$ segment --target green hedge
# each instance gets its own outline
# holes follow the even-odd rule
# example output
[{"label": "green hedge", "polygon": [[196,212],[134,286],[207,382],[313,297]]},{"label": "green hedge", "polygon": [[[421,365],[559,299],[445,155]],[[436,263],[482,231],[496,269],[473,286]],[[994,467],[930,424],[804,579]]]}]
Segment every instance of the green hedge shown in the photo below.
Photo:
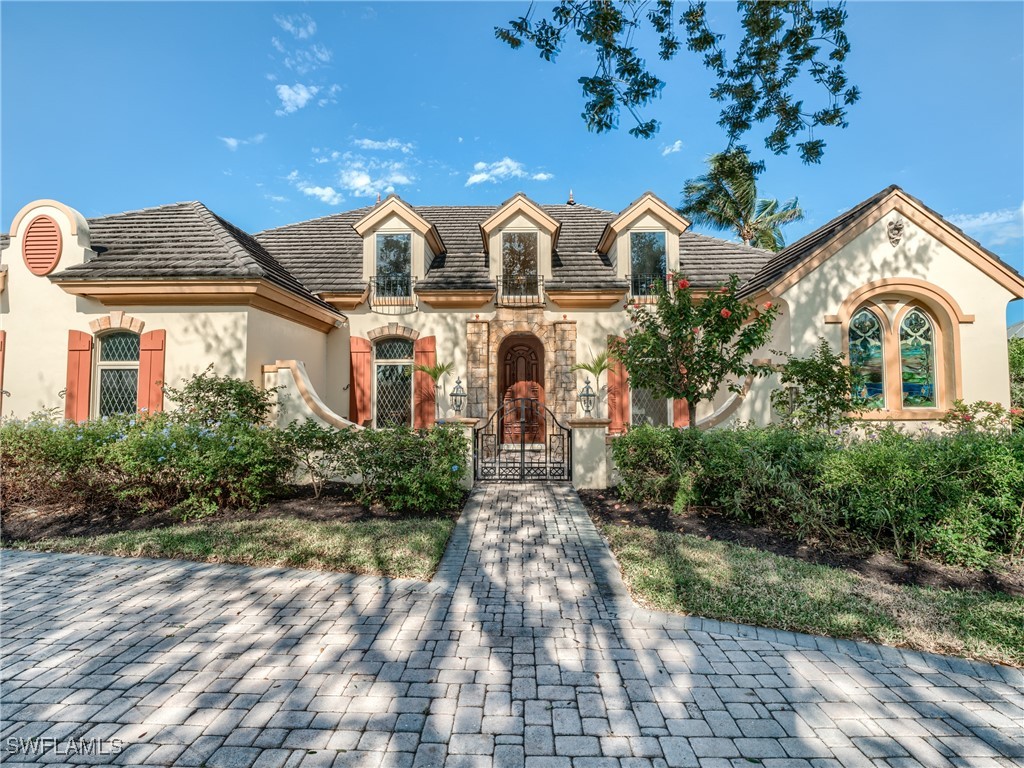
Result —
[{"label": "green hedge", "polygon": [[430,430],[336,430],[309,422],[280,429],[265,424],[271,409],[271,394],[246,381],[218,376],[209,370],[185,380],[183,388],[166,390],[175,407],[164,413],[106,417],[78,424],[59,419],[55,412],[35,414],[28,419],[0,421],[0,507],[13,503],[72,506],[88,511],[144,512],[172,508],[186,518],[203,516],[222,508],[255,508],[267,502],[289,479],[311,480],[316,496],[327,479],[362,476],[364,482],[356,487],[356,495],[364,504],[383,504],[392,512],[429,514],[457,507],[462,498],[467,442],[460,427],[440,425]]},{"label": "green hedge", "polygon": [[798,431],[777,427],[698,431],[639,427],[616,439],[612,451],[621,476],[620,492],[627,500],[674,505],[677,512],[692,506],[714,507],[743,520],[805,534],[854,536],[860,542],[894,551],[900,557],[911,559],[927,554],[947,562],[969,566],[985,566],[997,555],[1019,556],[1024,553],[1024,434],[971,431],[945,435],[912,435],[888,428],[864,437]]}]

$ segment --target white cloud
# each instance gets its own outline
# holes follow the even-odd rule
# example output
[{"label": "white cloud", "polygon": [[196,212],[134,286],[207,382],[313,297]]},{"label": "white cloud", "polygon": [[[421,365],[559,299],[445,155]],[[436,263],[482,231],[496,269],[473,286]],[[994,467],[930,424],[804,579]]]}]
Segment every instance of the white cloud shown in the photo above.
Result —
[{"label": "white cloud", "polygon": [[271,195],[267,194],[269,195],[265,195],[265,198],[273,202],[285,202],[289,200],[286,197],[277,195]]},{"label": "white cloud", "polygon": [[235,151],[240,147],[238,146],[261,144],[266,137],[265,133],[259,133],[247,139],[243,139],[231,137],[218,137],[227,147],[230,151]]},{"label": "white cloud", "polygon": [[957,214],[948,217],[948,221],[988,246],[996,246],[1003,245],[1011,241],[1024,238],[1024,203],[1020,207],[970,214]]},{"label": "white cloud", "polygon": [[306,184],[299,184],[298,189],[305,195],[318,198],[322,202],[328,205],[339,205],[345,198],[331,186],[322,187],[320,186],[313,186]]},{"label": "white cloud", "polygon": [[316,22],[307,14],[300,15],[274,16],[274,19],[281,29],[288,32],[297,39],[307,39],[315,35],[317,28]]},{"label": "white cloud", "polygon": [[345,152],[340,163],[338,180],[341,187],[351,195],[357,197],[372,197],[378,194],[386,195],[396,191],[398,187],[410,185],[415,181],[415,177],[405,163],[400,161],[382,161],[376,158],[363,156]]},{"label": "white cloud", "polygon": [[414,148],[414,144],[410,142],[402,142],[395,138],[390,138],[384,141],[380,141],[364,138],[353,140],[353,145],[361,149],[368,150],[398,150],[405,154],[410,154]]},{"label": "white cloud", "polygon": [[322,107],[328,104],[336,104],[337,102],[336,96],[341,90],[341,86],[333,83],[327,90],[323,96],[317,101],[317,106]]},{"label": "white cloud", "polygon": [[281,108],[275,111],[279,116],[293,113],[302,108],[321,90],[318,86],[308,86],[298,83],[293,86],[281,84],[275,86],[277,95],[281,102]]},{"label": "white cloud", "polygon": [[478,162],[473,165],[474,172],[467,179],[465,186],[470,186],[485,182],[497,183],[511,179],[522,178],[528,178],[539,181],[545,181],[554,178],[554,174],[543,172],[528,172],[522,163],[506,156],[500,160],[492,163]]},{"label": "white cloud", "polygon": [[667,156],[671,154],[680,152],[684,146],[682,141],[677,139],[676,141],[671,144],[664,146],[662,150],[662,156]]}]

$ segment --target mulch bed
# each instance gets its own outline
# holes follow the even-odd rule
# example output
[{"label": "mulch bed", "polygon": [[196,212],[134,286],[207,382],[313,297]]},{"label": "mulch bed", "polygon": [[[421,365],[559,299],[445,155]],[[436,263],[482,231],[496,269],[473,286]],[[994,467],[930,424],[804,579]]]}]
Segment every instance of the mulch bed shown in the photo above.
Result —
[{"label": "mulch bed", "polygon": [[[42,506],[11,506],[0,515],[0,540],[5,541],[36,541],[46,538],[74,536],[94,536],[126,531],[166,527],[183,523],[181,515],[164,510],[141,514],[131,514],[113,510],[104,511]],[[322,522],[355,522],[404,518],[409,516],[390,513],[379,504],[369,508],[356,501],[349,487],[339,483],[327,485],[319,499],[314,499],[308,486],[290,487],[279,497],[258,510],[238,509],[224,510],[202,519],[204,523],[221,521],[252,520],[286,517]],[[446,516],[458,518],[457,509]]]},{"label": "mulch bed", "polygon": [[794,537],[788,533],[763,527],[749,525],[711,509],[699,509],[677,515],[665,506],[638,504],[621,500],[615,489],[604,491],[581,491],[579,495],[597,525],[606,524],[649,527],[659,531],[683,533],[728,542],[810,562],[853,571],[875,581],[889,584],[1008,593],[1015,596],[1024,596],[1024,565],[1008,566],[998,571],[973,571],[927,560],[903,562],[890,553],[859,549],[847,542],[824,542]]}]

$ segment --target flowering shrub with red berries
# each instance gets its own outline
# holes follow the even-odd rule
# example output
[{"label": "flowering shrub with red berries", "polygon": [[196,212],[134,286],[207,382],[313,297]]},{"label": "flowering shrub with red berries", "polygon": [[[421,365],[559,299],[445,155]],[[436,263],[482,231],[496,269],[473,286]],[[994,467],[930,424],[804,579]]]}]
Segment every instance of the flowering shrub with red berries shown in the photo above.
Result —
[{"label": "flowering shrub with red berries", "polygon": [[995,432],[1008,430],[1011,426],[1012,412],[1004,408],[1001,404],[988,401],[978,401],[969,404],[962,400],[955,400],[953,406],[940,421],[947,430],[955,432]]},{"label": "flowering shrub with red berries", "polygon": [[704,295],[697,294],[686,277],[669,274],[667,282],[655,284],[656,303],[626,305],[633,327],[624,338],[612,341],[610,353],[624,365],[633,387],[646,389],[657,398],[686,399],[693,414],[698,403],[712,399],[721,388],[739,392],[747,375],[766,375],[772,371],[767,365],[758,365],[750,360],[751,354],[770,340],[773,322],[780,312],[771,302],[755,305],[738,297],[739,279],[735,274],[724,284]]}]

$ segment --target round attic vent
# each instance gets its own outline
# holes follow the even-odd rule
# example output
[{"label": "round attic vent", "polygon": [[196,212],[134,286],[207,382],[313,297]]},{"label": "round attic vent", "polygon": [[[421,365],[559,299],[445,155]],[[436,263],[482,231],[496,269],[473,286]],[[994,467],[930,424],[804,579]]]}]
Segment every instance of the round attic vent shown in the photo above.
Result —
[{"label": "round attic vent", "polygon": [[62,236],[59,226],[53,218],[45,215],[41,215],[32,219],[27,228],[23,237],[22,247],[23,257],[26,265],[32,273],[38,276],[45,276],[54,270],[60,258],[62,251]]}]

